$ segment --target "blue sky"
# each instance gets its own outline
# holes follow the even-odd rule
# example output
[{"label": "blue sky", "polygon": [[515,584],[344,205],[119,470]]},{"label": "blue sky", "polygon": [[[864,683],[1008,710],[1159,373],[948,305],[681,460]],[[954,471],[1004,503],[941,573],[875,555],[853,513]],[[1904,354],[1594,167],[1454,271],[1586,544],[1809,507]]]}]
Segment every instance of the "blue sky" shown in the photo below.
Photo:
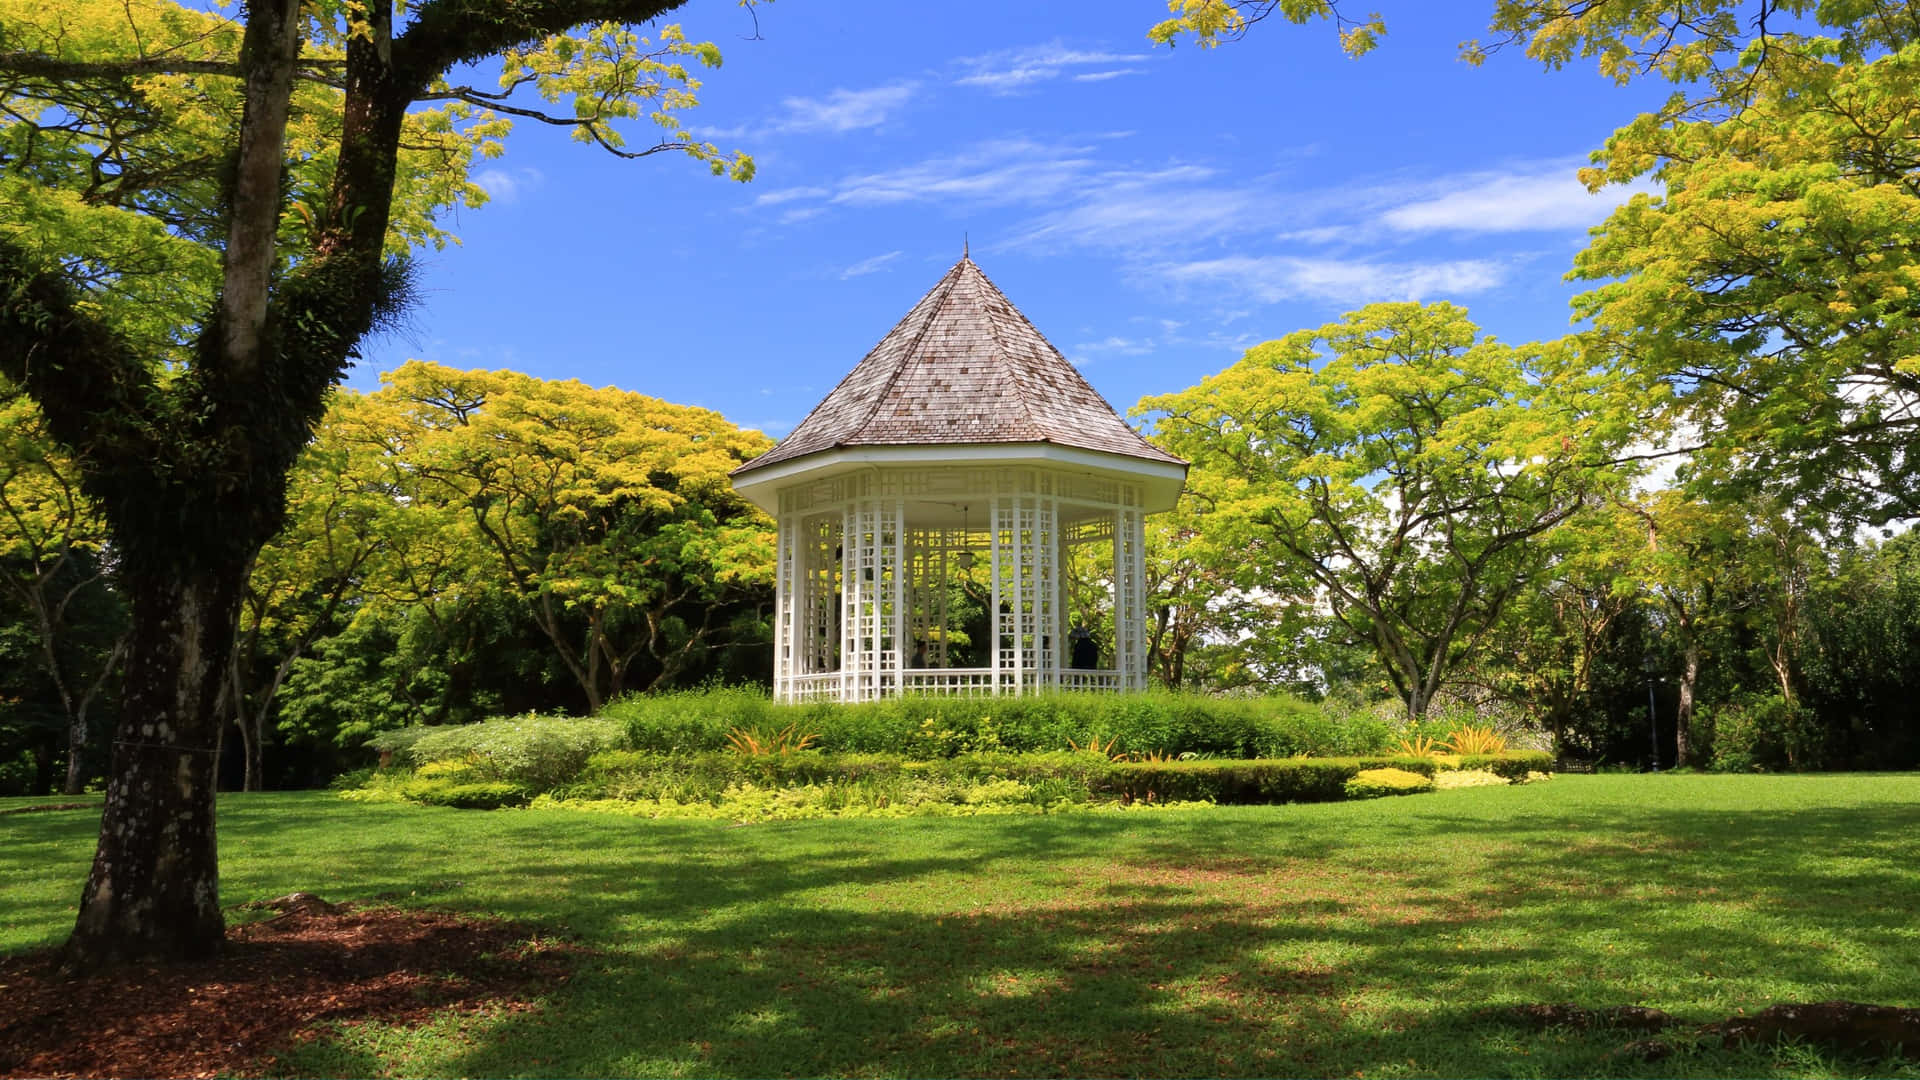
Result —
[{"label": "blue sky", "polygon": [[1449,300],[1467,306],[1483,329],[1511,342],[1564,334],[1574,286],[1562,280],[1587,232],[1624,193],[1588,196],[1573,177],[1587,153],[1663,92],[1653,85],[1618,88],[1586,67],[1547,73],[1515,51],[1474,69],[1456,60],[1457,44],[1481,31],[1488,6],[1455,1],[1387,7],[1389,34],[1376,52],[1356,62],[1340,54],[1331,27],[1264,24],[1247,40],[1212,50],[1152,47],[1144,33],[1166,10],[1158,0],[945,4],[780,0],[751,15],[721,0],[695,0],[679,13],[689,38],[715,40],[726,56],[686,120],[703,138],[756,156],[759,178],[744,185],[711,177],[699,164],[666,155],[626,162],[525,123],[478,177],[495,199],[453,222],[464,245],[424,256],[423,299],[406,333],[374,342],[350,381],[361,388],[409,357],[615,386],[718,410],[738,424],[782,436],[959,257],[964,235],[985,272],[1123,414],[1144,395],[1183,389],[1234,362],[1245,348],[1380,299]]}]

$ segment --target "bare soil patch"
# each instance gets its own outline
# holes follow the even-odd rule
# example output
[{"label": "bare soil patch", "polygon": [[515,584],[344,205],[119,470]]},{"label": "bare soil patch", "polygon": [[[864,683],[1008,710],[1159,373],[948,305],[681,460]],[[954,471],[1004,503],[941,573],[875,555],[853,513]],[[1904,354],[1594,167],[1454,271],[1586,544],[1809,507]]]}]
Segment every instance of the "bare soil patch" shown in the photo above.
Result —
[{"label": "bare soil patch", "polygon": [[321,1025],[341,1021],[419,1023],[444,1010],[531,1009],[531,1000],[565,982],[584,950],[519,924],[477,920],[448,913],[332,905],[307,897],[271,920],[229,928],[226,949],[218,959],[200,963],[130,968],[109,975],[69,978],[58,973],[58,956],[51,951],[0,958],[0,1077],[203,1077],[256,1074],[273,1070],[275,1052]]}]

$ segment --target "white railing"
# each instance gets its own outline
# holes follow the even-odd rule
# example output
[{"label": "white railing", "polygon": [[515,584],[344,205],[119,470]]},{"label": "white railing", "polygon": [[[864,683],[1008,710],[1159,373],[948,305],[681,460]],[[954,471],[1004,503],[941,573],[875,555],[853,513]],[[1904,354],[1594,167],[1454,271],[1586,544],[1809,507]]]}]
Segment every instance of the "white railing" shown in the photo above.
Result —
[{"label": "white railing", "polygon": [[1057,685],[1062,690],[1116,692],[1122,689],[1121,674],[1117,671],[1109,670],[1064,669],[1057,672]]},{"label": "white railing", "polygon": [[936,696],[985,697],[994,695],[994,671],[989,668],[925,668],[909,670],[903,673],[902,693]]},{"label": "white railing", "polygon": [[832,701],[839,699],[841,686],[841,675],[838,671],[814,674],[793,676],[786,680],[787,685],[785,700],[795,702]]},{"label": "white railing", "polygon": [[[952,697],[988,697],[1055,689],[1085,692],[1119,692],[1124,688],[1121,673],[1111,670],[1059,669],[1050,672],[1028,669],[1018,672],[1003,667],[997,677],[993,668],[917,668],[899,672],[897,684],[894,671],[881,671],[877,680],[878,697],[890,697],[898,694]],[[841,671],[792,676],[786,682],[781,700],[796,702],[829,701],[841,699],[843,683]]]}]

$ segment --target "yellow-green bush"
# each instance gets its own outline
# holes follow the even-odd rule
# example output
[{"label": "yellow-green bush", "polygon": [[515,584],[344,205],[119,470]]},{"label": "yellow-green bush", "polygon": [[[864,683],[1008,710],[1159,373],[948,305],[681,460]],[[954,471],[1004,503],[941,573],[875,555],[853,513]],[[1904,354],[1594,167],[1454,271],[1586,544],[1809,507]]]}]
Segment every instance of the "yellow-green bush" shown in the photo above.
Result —
[{"label": "yellow-green bush", "polygon": [[1515,782],[1489,770],[1481,769],[1443,769],[1435,773],[1432,779],[1434,789],[1441,790],[1481,786],[1503,786]]},{"label": "yellow-green bush", "polygon": [[1344,794],[1351,799],[1363,799],[1428,792],[1435,789],[1435,777],[1392,767],[1362,769],[1344,784]]}]

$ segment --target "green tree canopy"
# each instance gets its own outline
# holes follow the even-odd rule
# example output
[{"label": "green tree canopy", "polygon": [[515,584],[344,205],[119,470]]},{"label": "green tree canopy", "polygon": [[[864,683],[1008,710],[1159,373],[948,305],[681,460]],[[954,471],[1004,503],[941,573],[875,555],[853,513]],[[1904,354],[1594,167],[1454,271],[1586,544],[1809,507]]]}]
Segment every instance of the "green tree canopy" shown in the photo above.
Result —
[{"label": "green tree canopy", "polygon": [[[244,0],[233,19],[156,0],[82,0],[52,5],[6,0],[0,10],[0,184],[0,371],[38,403],[52,438],[66,447],[111,533],[132,615],[121,722],[99,844],[68,952],[74,965],[205,955],[221,942],[210,777],[223,693],[249,566],[283,523],[287,475],[323,412],[327,393],[370,330],[397,317],[411,294],[404,250],[435,238],[434,214],[476,194],[464,174],[474,155],[496,151],[507,115],[542,117],[623,156],[678,150],[744,180],[752,164],[688,137],[676,118],[699,85],[687,63],[717,65],[718,52],[665,28],[644,37],[637,27],[680,5],[680,0],[531,0],[505,5],[456,0]],[[449,73],[495,57],[502,65],[495,89],[449,83]],[[648,120],[666,132],[658,143],[631,150],[619,132],[622,119]]]},{"label": "green tree canopy", "polygon": [[1139,410],[1155,413],[1158,442],[1194,463],[1190,488],[1202,509],[1200,526],[1233,561],[1233,584],[1243,590],[1314,596],[1332,620],[1374,651],[1413,718],[1421,716],[1454,667],[1468,655],[1527,581],[1541,554],[1533,540],[1563,522],[1612,481],[1599,452],[1619,437],[1618,420],[1603,410],[1578,352],[1566,343],[1510,347],[1480,335],[1463,310],[1448,304],[1373,304],[1337,322],[1252,348],[1236,365],[1184,392],[1143,400]]}]

